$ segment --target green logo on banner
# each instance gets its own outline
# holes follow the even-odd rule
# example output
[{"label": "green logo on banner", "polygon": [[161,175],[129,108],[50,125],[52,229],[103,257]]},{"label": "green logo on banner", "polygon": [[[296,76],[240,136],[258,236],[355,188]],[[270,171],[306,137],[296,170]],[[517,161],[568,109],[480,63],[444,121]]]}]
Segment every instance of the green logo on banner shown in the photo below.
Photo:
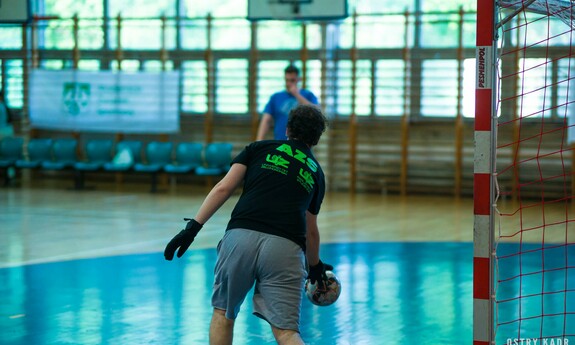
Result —
[{"label": "green logo on banner", "polygon": [[91,92],[89,83],[82,83],[70,82],[68,83],[64,83],[63,88],[63,98],[64,106],[67,111],[70,115],[77,115],[85,109],[88,105]]}]

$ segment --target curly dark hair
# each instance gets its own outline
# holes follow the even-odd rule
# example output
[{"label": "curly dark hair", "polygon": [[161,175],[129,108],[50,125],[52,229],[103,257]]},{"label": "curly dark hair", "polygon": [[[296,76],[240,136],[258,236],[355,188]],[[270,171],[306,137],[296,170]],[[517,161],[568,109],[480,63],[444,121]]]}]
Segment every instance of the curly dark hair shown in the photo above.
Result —
[{"label": "curly dark hair", "polygon": [[288,131],[288,135],[290,139],[296,139],[302,141],[311,147],[317,145],[322,134],[326,129],[328,125],[328,120],[319,107],[315,105],[299,105],[290,111],[287,125]]}]

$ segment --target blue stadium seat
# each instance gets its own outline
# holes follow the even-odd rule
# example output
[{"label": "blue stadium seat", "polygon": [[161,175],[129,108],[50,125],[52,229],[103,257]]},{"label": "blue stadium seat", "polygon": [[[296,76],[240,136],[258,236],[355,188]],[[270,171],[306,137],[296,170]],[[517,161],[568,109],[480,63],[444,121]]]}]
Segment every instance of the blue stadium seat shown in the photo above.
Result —
[{"label": "blue stadium seat", "polygon": [[22,169],[30,169],[39,168],[43,162],[52,160],[52,152],[51,150],[53,141],[50,139],[43,139],[38,138],[29,140],[27,147],[28,159],[20,159],[15,162],[15,167]]},{"label": "blue stadium seat", "polygon": [[12,166],[14,166],[16,161],[23,158],[23,146],[24,142],[23,138],[17,137],[4,137],[0,142],[0,168],[6,168]]},{"label": "blue stadium seat", "polygon": [[197,168],[203,165],[203,144],[196,142],[180,142],[176,147],[176,153],[175,160],[171,163],[167,164],[164,168],[166,172],[174,174],[184,174],[189,173],[193,171]]},{"label": "blue stadium seat", "polygon": [[77,147],[78,143],[76,139],[55,139],[52,145],[52,155],[53,159],[49,161],[45,161],[41,163],[42,169],[49,170],[62,170],[68,168],[73,167],[77,160]]},{"label": "blue stadium seat", "polygon": [[140,172],[157,172],[163,169],[165,165],[170,163],[172,160],[172,152],[173,144],[170,142],[162,142],[152,141],[146,145],[145,151],[146,163],[136,163],[133,170]]},{"label": "blue stadium seat", "polygon": [[146,145],[146,163],[136,163],[134,166],[134,171],[148,173],[152,174],[151,188],[150,192],[155,193],[158,179],[158,172],[162,171],[166,165],[172,161],[172,150],[174,146],[172,143],[168,142],[152,141]]},{"label": "blue stadium seat", "polygon": [[200,176],[216,176],[225,174],[229,170],[232,157],[232,151],[233,147],[231,143],[220,142],[218,143],[210,143],[205,146],[204,157],[205,165],[196,169],[195,173]]},{"label": "blue stadium seat", "polygon": [[86,171],[95,171],[103,168],[104,164],[112,161],[112,151],[114,143],[113,140],[108,140],[96,139],[94,140],[90,140],[86,142],[84,151],[86,156],[86,161],[80,161],[75,163],[74,166],[75,169]]},{"label": "blue stadium seat", "polygon": [[[142,141],[132,140],[124,140],[116,143],[116,155],[112,161],[104,164],[104,170],[108,171],[123,172],[132,169],[134,165],[141,162],[141,153],[143,145]],[[126,160],[122,157],[124,153],[128,154],[130,159]]]},{"label": "blue stadium seat", "polygon": [[23,158],[23,146],[24,142],[23,138],[17,137],[4,137],[0,142],[0,167],[3,171],[4,177],[4,184],[5,186],[9,184],[13,174],[15,173],[14,168],[16,161]]},{"label": "blue stadium seat", "polygon": [[146,163],[136,163],[133,168],[137,172],[151,173],[152,178],[151,185],[151,192],[155,192],[157,184],[157,173],[163,170],[165,166],[172,161],[172,156],[173,144],[170,142],[164,142],[152,141],[146,145],[145,151]]},{"label": "blue stadium seat", "polygon": [[84,176],[85,172],[91,172],[103,169],[105,163],[108,163],[112,161],[112,153],[114,142],[113,140],[99,139],[94,139],[86,142],[84,149],[86,161],[79,161],[74,164],[74,168],[77,172],[76,177],[76,183],[75,187],[78,189],[84,189]]}]

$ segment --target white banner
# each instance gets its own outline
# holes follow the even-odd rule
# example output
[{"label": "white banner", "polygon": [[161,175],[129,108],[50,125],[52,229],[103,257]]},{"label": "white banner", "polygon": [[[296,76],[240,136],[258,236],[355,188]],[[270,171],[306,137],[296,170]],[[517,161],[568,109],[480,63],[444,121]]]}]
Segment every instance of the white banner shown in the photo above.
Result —
[{"label": "white banner", "polygon": [[141,72],[135,73],[104,71],[93,72],[62,70],[55,71],[41,70],[33,70],[30,77],[30,118],[32,127],[38,128],[79,131],[138,133],[166,133],[179,131],[179,72]]}]

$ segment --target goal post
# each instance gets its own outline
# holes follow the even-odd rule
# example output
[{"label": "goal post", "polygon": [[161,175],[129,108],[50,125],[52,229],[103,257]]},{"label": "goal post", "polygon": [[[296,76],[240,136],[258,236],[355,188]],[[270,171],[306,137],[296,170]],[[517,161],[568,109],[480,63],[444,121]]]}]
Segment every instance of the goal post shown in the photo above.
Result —
[{"label": "goal post", "polygon": [[474,184],[473,345],[502,344],[532,344],[575,345],[575,195],[575,154],[575,0],[477,0]]},{"label": "goal post", "polygon": [[493,338],[493,285],[492,281],[493,273],[493,230],[494,226],[493,207],[495,195],[494,189],[495,135],[495,94],[494,89],[496,78],[496,60],[495,56],[497,47],[495,27],[495,15],[496,11],[495,0],[477,0],[476,62],[475,122],[474,139],[475,143],[474,166],[474,226],[473,293],[473,345],[490,345]]}]

